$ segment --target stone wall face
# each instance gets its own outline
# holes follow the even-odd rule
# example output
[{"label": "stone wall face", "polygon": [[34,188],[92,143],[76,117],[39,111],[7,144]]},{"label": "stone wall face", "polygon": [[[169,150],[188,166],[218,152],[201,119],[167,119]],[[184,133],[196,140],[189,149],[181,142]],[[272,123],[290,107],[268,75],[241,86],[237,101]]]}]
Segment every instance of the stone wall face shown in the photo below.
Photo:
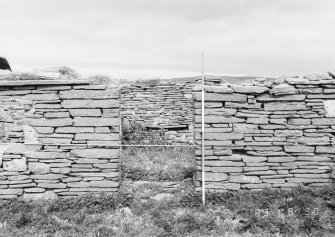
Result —
[{"label": "stone wall face", "polygon": [[0,199],[18,197],[22,196],[26,198],[66,196],[76,196],[90,192],[97,193],[103,192],[110,193],[118,190],[119,182],[119,146],[120,140],[119,93],[117,89],[109,88],[105,85],[90,85],[84,82],[58,82],[58,85],[40,85],[41,82],[34,82],[15,85],[14,81],[8,84],[0,82],[0,106],[2,126],[5,134],[0,145]]},{"label": "stone wall face", "polygon": [[[206,189],[217,190],[263,189],[268,188],[274,189],[295,187],[301,185],[316,187],[326,185],[332,182],[332,177],[335,154],[334,136],[335,128],[335,116],[331,109],[325,108],[323,100],[329,101],[325,104],[335,105],[331,100],[335,100],[335,79],[328,77],[309,77],[305,78],[287,78],[282,84],[270,84],[262,83],[246,86],[242,85],[214,86],[206,87],[205,102],[205,155]],[[201,187],[201,92],[195,92],[195,139],[198,146],[196,152],[197,169],[195,175],[195,182],[197,187]]]},{"label": "stone wall face", "polygon": [[124,120],[129,121],[135,121],[141,123],[150,131],[146,133],[148,137],[153,134],[155,130],[150,130],[151,129],[165,129],[165,137],[168,143],[181,144],[192,144],[194,140],[194,128],[193,101],[191,89],[193,87],[187,83],[172,83],[148,83],[134,84],[127,86],[123,86],[121,90],[121,113]]}]

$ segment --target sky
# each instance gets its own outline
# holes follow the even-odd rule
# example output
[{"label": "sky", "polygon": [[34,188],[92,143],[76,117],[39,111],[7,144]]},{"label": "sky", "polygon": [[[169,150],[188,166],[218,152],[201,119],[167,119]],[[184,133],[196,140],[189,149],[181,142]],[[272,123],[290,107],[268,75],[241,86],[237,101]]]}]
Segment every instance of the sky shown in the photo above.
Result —
[{"label": "sky", "polygon": [[172,0],[0,0],[0,56],[7,58],[14,71],[30,71],[36,68],[70,66],[84,76],[99,74],[124,79],[145,79],[196,76],[201,74],[201,52],[205,53],[205,74],[222,75],[275,76],[320,73],[335,69],[335,0]]}]

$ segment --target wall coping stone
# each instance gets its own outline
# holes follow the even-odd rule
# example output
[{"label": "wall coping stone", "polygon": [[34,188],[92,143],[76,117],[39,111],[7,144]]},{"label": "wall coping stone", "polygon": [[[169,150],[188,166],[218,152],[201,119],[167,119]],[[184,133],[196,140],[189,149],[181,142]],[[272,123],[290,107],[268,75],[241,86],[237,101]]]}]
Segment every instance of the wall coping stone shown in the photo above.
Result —
[{"label": "wall coping stone", "polygon": [[15,80],[12,81],[0,81],[0,87],[5,86],[20,86],[39,85],[77,85],[90,84],[90,80]]}]

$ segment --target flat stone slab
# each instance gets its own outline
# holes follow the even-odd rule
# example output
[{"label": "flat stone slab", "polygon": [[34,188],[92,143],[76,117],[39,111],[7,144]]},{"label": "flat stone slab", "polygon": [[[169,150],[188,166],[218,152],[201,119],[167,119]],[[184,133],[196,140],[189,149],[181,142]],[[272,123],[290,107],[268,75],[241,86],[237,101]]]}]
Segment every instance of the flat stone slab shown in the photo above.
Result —
[{"label": "flat stone slab", "polygon": [[0,81],[0,87],[3,86],[20,86],[39,85],[73,85],[88,84],[91,82],[88,80],[22,80],[18,81]]}]

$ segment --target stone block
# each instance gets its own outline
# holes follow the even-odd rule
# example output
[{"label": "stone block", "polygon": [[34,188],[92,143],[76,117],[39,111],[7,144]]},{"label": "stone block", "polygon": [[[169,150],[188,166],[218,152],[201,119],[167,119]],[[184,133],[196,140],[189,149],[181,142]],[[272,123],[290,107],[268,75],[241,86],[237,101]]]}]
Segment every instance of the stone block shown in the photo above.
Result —
[{"label": "stone block", "polygon": [[315,149],[313,146],[307,146],[299,145],[297,146],[284,146],[284,148],[285,152],[294,153],[306,153],[310,152],[313,153]]},{"label": "stone block", "polygon": [[83,126],[85,127],[90,126],[94,126],[96,127],[101,126],[105,127],[112,126],[118,126],[120,123],[120,119],[118,118],[104,118],[86,117],[77,117],[73,119],[74,123],[73,125],[76,126]]},{"label": "stone block", "polygon": [[93,133],[94,131],[94,127],[58,127],[60,128],[56,128],[55,132],[58,133],[64,133],[62,134],[67,133]]},{"label": "stone block", "polygon": [[270,90],[269,89],[269,88],[261,86],[255,86],[237,85],[233,85],[233,84],[229,86],[234,90],[235,93],[255,94],[259,94],[264,93]]},{"label": "stone block", "polygon": [[270,157],[268,158],[268,162],[280,162],[278,163],[285,162],[292,162],[296,160],[296,157],[285,156],[283,157]]},{"label": "stone block", "polygon": [[254,176],[247,176],[243,175],[240,175],[236,176],[230,176],[229,178],[229,182],[236,183],[259,183],[263,182],[258,178],[260,177]]},{"label": "stone block", "polygon": [[262,183],[260,184],[245,184],[241,185],[241,188],[244,189],[264,189],[271,188],[271,184],[267,183]]},{"label": "stone block", "polygon": [[[205,175],[205,181],[212,182],[216,182],[228,180],[228,176],[229,177],[226,173],[216,173],[206,172]],[[196,180],[202,181],[202,172],[196,172]]]},{"label": "stone block", "polygon": [[49,119],[42,118],[38,119],[29,119],[29,125],[33,126],[34,127],[60,127],[71,126],[72,124],[72,120],[71,118],[53,119]]},{"label": "stone block", "polygon": [[[301,94],[298,94],[294,95],[285,95],[279,96],[265,95],[259,96],[257,97],[257,101],[268,102],[281,101],[301,101],[305,100],[306,96],[307,95]],[[285,104],[287,103],[283,103],[281,104]],[[265,103],[267,104],[269,103]],[[280,104],[279,102],[278,104]]]},{"label": "stone block", "polygon": [[59,100],[59,96],[57,94],[53,93],[47,93],[43,94],[30,94],[20,97],[21,100],[30,101],[57,101]]},{"label": "stone block", "polygon": [[317,146],[316,149],[315,153],[322,153],[335,154],[335,147],[331,146]]},{"label": "stone block", "polygon": [[46,112],[48,113],[44,113],[44,117],[47,118],[66,118],[70,117],[70,116],[69,112]]},{"label": "stone block", "polygon": [[270,91],[271,94],[276,95],[290,95],[297,94],[297,91],[295,87],[285,83],[283,84],[277,85],[273,87]]},{"label": "stone block", "polygon": [[119,163],[105,163],[101,164],[93,164],[93,167],[96,167],[102,169],[118,169],[119,167]]},{"label": "stone block", "polygon": [[25,188],[24,191],[26,193],[41,193],[45,192],[45,189],[43,188]]},{"label": "stone block", "polygon": [[300,119],[292,118],[288,120],[288,124],[297,125],[307,125],[311,124],[311,120],[309,119]]},{"label": "stone block", "polygon": [[24,157],[20,159],[14,159],[10,161],[5,161],[3,162],[3,166],[4,170],[9,171],[26,171],[27,169],[27,162],[25,157]]},{"label": "stone block", "polygon": [[[216,102],[220,101],[239,102],[246,102],[247,100],[247,95],[232,93],[234,94],[228,94],[210,93],[205,93],[205,101],[212,101]],[[202,97],[201,93],[200,92],[196,92],[195,91],[194,96],[195,101],[201,101]]]},{"label": "stone block", "polygon": [[90,186],[93,187],[111,188],[115,188],[119,186],[119,183],[118,182],[110,181],[90,181]]},{"label": "stone block", "polygon": [[23,189],[0,189],[0,198],[2,198],[2,195],[21,195],[23,193]]},{"label": "stone block", "polygon": [[306,104],[302,102],[298,102],[294,103],[294,102],[289,103],[277,102],[272,102],[270,103],[264,103],[264,110],[267,111],[291,111],[306,110]]},{"label": "stone block", "polygon": [[89,108],[87,109],[94,108],[119,108],[119,104],[118,100],[111,99],[109,100],[65,100],[61,102],[62,109],[63,108],[74,109],[85,108]]},{"label": "stone block", "polygon": [[246,122],[248,124],[268,124],[269,120],[269,118],[263,117],[262,118],[260,117],[256,118],[248,118]]},{"label": "stone block", "polygon": [[[234,92],[233,89],[226,86],[205,86],[205,88],[204,88],[206,92],[222,94],[232,94]],[[201,87],[198,89],[201,90]]]},{"label": "stone block", "polygon": [[35,175],[31,175],[30,178],[34,180],[57,180],[63,178],[67,177],[66,176],[59,174],[37,174]]},{"label": "stone block", "polygon": [[48,164],[36,162],[29,162],[28,167],[28,168],[32,173],[43,174],[50,173],[50,165]]},{"label": "stone block", "polygon": [[97,149],[74,150],[71,151],[71,152],[75,157],[90,158],[112,158],[118,158],[119,154],[119,149],[106,149],[100,148],[102,149],[95,148]]},{"label": "stone block", "polygon": [[62,99],[116,99],[118,98],[118,94],[116,90],[112,90],[108,89],[106,90],[74,90],[64,91],[60,91],[59,96]]},{"label": "stone block", "polygon": [[66,153],[62,152],[41,152],[37,151],[35,152],[31,152],[27,154],[27,157],[34,159],[64,159],[69,157],[70,156]]},{"label": "stone block", "polygon": [[101,110],[102,109],[69,109],[69,111],[71,115],[71,116],[76,117],[100,117],[102,115]]},{"label": "stone block", "polygon": [[243,171],[243,167],[222,167],[218,166],[220,167],[212,167],[211,166],[210,171],[214,173],[218,172],[223,173],[242,173]]},{"label": "stone block", "polygon": [[[213,151],[212,151],[214,155],[219,156],[231,156],[232,154],[232,150],[215,150]],[[206,156],[206,153],[205,154]]]},{"label": "stone block", "polygon": [[249,156],[242,156],[243,162],[252,163],[256,163],[265,161],[268,159],[265,157]]},{"label": "stone block", "polygon": [[63,189],[67,187],[67,185],[63,183],[40,183],[39,182],[38,187],[50,189]]},{"label": "stone block", "polygon": [[34,127],[34,128],[37,133],[46,134],[50,134],[54,132],[54,128],[52,127]]},{"label": "stone block", "polygon": [[[234,117],[230,117],[214,116],[206,116],[205,119],[205,123],[209,123],[210,124],[215,123],[240,123],[245,122],[245,119],[238,118]],[[197,123],[201,123],[201,116],[195,116],[195,122]]]},{"label": "stone block", "polygon": [[75,134],[75,140],[94,140],[111,141],[115,141],[119,140],[119,134],[114,133],[108,134],[96,134],[84,133],[82,134]]},{"label": "stone block", "polygon": [[90,183],[88,182],[69,182],[68,181],[67,186],[71,188],[75,187],[78,188],[90,187]]},{"label": "stone block", "polygon": [[335,123],[335,118],[313,118],[312,120],[312,124],[315,125],[319,126],[326,125],[333,125],[334,127]]}]

